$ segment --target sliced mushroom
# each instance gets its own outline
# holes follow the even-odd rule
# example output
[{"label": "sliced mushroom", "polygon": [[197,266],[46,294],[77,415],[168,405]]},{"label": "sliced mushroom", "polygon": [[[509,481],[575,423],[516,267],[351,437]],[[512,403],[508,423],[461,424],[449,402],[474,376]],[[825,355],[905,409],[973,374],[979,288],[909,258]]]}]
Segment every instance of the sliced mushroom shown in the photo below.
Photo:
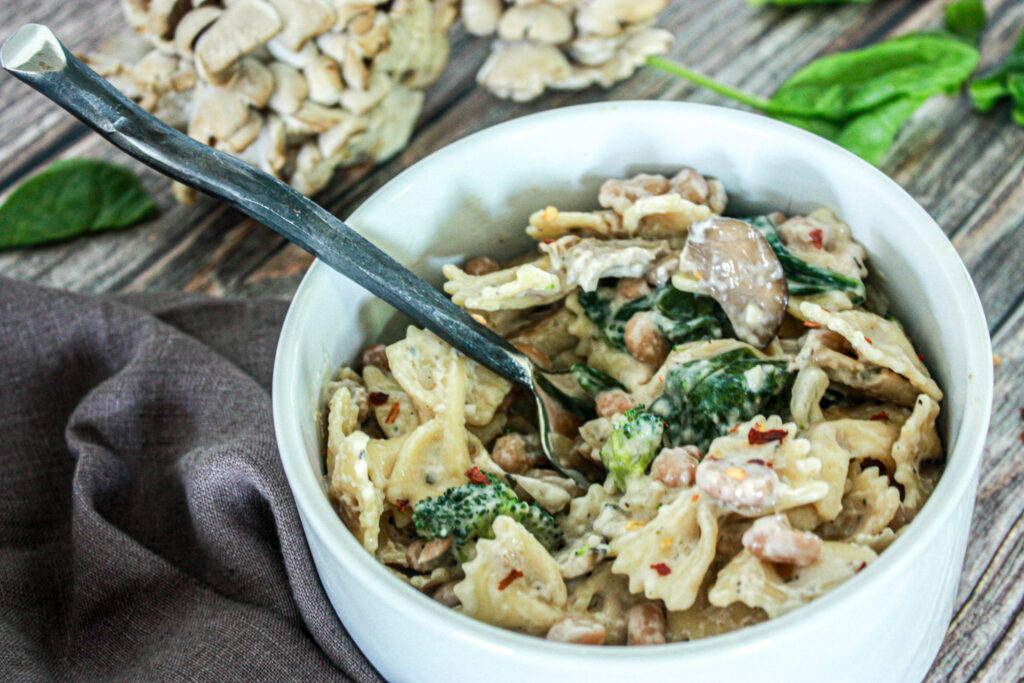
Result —
[{"label": "sliced mushroom", "polygon": [[309,99],[314,102],[325,105],[336,105],[344,88],[338,63],[334,60],[325,56],[320,56],[303,70],[309,86]]},{"label": "sliced mushroom", "polygon": [[503,14],[498,24],[498,34],[501,39],[508,41],[527,40],[538,43],[559,44],[569,41],[573,35],[573,26],[568,14],[563,10],[550,4],[538,3],[526,5],[518,5],[511,8]]},{"label": "sliced mushroom", "polygon": [[283,26],[274,8],[262,0],[240,0],[231,4],[211,26],[201,34],[195,44],[197,69],[202,77],[212,83],[222,84],[230,77],[229,68],[241,57],[252,52],[279,32]]},{"label": "sliced mushroom", "polygon": [[274,90],[268,102],[270,109],[281,114],[292,114],[296,112],[309,94],[309,86],[304,76],[291,66],[276,61],[270,63],[269,67],[274,78]]},{"label": "sliced mushroom", "polygon": [[328,31],[334,24],[336,19],[332,8],[322,0],[266,0],[278,13],[284,22],[284,26],[277,38],[282,43],[291,50],[296,51],[303,47],[308,40]]},{"label": "sliced mushroom", "polygon": [[207,145],[219,140],[226,140],[250,121],[250,108],[242,96],[228,89],[209,86],[204,86],[196,93],[193,111],[188,126],[188,135]]},{"label": "sliced mushroom", "polygon": [[487,36],[495,32],[503,7],[501,0],[463,0],[461,12],[464,26],[469,33],[478,36]]},{"label": "sliced mushroom", "polygon": [[203,6],[195,9],[184,15],[175,28],[174,39],[174,44],[179,53],[186,56],[191,56],[196,42],[203,31],[223,15],[223,10],[217,7],[209,6]]},{"label": "sliced mushroom", "polygon": [[667,6],[668,0],[583,0],[578,6],[575,21],[581,34],[616,35],[621,32],[625,25],[639,23],[652,18]]},{"label": "sliced mushroom", "polygon": [[739,339],[759,348],[765,348],[776,335],[783,321],[788,301],[788,288],[781,263],[762,235],[747,222],[729,218],[713,217],[690,226],[686,245],[681,256],[680,270],[672,277],[673,284],[679,288],[711,296],[722,306]]},{"label": "sliced mushroom", "polygon": [[236,74],[229,87],[233,91],[239,94],[251,105],[261,109],[266,106],[275,89],[275,79],[271,70],[257,59],[250,57],[244,57],[237,63]]}]

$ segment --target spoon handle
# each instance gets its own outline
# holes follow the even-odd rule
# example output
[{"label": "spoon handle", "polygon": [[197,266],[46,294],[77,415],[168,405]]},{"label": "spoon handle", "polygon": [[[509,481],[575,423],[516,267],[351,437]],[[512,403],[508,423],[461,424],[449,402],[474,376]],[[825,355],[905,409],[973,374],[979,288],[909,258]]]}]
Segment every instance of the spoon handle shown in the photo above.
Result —
[{"label": "spoon handle", "polygon": [[533,388],[529,361],[506,341],[476,321],[437,290],[408,270],[322,207],[279,180],[239,160],[203,144],[166,125],[118,92],[113,86],[71,54],[47,27],[36,24],[23,25],[4,45],[0,53],[3,68],[76,116],[120,149],[163,174],[225,202],[277,232],[432,331],[463,353],[508,379]]}]

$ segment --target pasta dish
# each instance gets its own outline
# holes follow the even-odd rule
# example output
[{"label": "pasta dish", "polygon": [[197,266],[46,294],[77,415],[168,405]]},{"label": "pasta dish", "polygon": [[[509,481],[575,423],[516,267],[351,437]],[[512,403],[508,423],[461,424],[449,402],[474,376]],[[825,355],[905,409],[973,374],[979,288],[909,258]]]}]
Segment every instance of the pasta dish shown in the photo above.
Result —
[{"label": "pasta dish", "polygon": [[585,488],[550,465],[541,450],[533,396],[465,357],[428,331],[410,327],[402,340],[365,349],[357,369],[342,367],[326,386],[325,467],[330,496],[346,525],[367,551],[402,580],[453,609],[490,624],[562,642],[619,645],[661,644],[716,635],[782,615],[820,596],[871,564],[917,515],[941,474],[943,452],[936,426],[942,393],[881,292],[870,284],[865,250],[833,211],[728,217],[724,184],[688,168],[671,177],[644,174],[604,182],[591,212],[545,207],[530,216],[526,230],[536,249],[502,263],[487,255],[444,268],[445,290],[456,303],[551,373],[543,394],[553,426],[552,445],[563,465],[592,473],[595,483]]}]

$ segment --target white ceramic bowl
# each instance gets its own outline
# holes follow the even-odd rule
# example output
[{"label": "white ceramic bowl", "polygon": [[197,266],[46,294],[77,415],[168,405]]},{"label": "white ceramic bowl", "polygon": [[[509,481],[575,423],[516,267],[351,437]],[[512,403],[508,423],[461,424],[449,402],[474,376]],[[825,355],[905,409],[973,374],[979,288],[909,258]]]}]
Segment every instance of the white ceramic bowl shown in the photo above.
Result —
[{"label": "white ceramic bowl", "polygon": [[985,317],[970,278],[947,238],[921,207],[889,178],[855,156],[811,134],[761,116],[701,105],[660,102],[625,102],[574,107],[526,117],[494,127],[450,145],[406,170],[365,202],[349,219],[352,225],[437,286],[441,264],[480,254],[513,255],[528,245],[522,229],[530,212],[552,203],[562,208],[593,208],[601,180],[644,172],[673,173],[685,164],[724,181],[732,209],[776,208],[790,213],[827,205],[848,222],[869,253],[873,277],[882,284],[945,394],[941,426],[949,463],[934,494],[906,532],[870,567],[824,597],[778,619],[711,639],[646,648],[595,648],[555,643],[496,628],[443,607],[388,573],[351,536],[328,502],[314,418],[324,378],[336,366],[356,360],[360,350],[386,331],[392,310],[319,262],[310,269],[294,298],[278,344],[273,383],[274,419],[281,456],[322,583],[348,631],[381,673],[391,681],[665,681],[907,681],[921,679],[936,655],[949,622],[964,553],[991,404],[992,361]]}]

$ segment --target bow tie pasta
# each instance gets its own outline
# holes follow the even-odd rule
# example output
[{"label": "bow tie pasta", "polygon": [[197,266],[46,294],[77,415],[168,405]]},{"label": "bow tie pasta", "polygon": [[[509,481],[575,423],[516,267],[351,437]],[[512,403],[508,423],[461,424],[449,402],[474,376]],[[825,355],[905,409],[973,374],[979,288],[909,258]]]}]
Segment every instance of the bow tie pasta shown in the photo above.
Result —
[{"label": "bow tie pasta", "polygon": [[[442,269],[451,298],[549,373],[544,391],[558,466],[543,453],[533,396],[451,348],[431,332],[410,327],[403,338],[365,350],[359,372],[343,367],[326,386],[325,467],[329,493],[342,519],[360,543],[396,576],[443,604],[488,624],[558,641],[585,644],[648,645],[697,639],[740,629],[797,609],[867,568],[920,512],[941,474],[943,450],[936,425],[943,395],[903,326],[885,309],[884,296],[874,290],[866,253],[847,224],[825,207],[804,215],[725,218],[728,197],[721,182],[686,168],[671,178],[646,174],[604,182],[591,211],[538,207],[525,228],[537,248],[503,262],[486,255]],[[558,467],[597,473],[586,489]]]}]

